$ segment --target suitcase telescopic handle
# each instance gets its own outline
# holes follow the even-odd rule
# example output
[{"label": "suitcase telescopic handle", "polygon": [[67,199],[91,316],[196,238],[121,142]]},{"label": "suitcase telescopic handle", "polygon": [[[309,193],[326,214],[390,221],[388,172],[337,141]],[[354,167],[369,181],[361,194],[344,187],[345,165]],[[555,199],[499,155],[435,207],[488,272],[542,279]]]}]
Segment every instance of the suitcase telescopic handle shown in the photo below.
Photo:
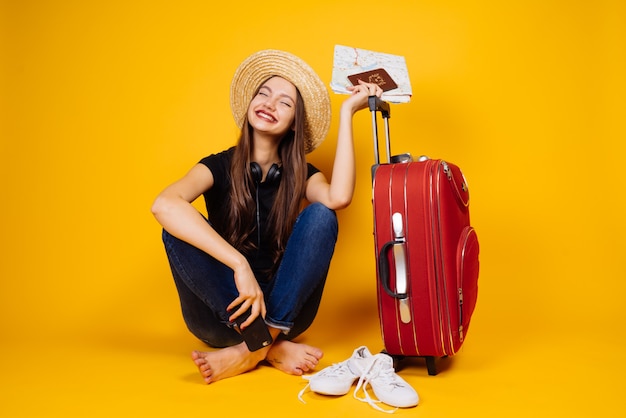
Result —
[{"label": "suitcase telescopic handle", "polygon": [[368,97],[368,103],[370,111],[374,112],[375,111],[381,111],[383,118],[388,119],[390,116],[390,108],[389,103],[385,101],[374,95]]},{"label": "suitcase telescopic handle", "polygon": [[379,147],[377,116],[377,112],[380,112],[383,118],[385,127],[385,136],[387,163],[391,162],[390,143],[389,127],[390,109],[389,103],[376,96],[369,96],[368,101],[368,105],[372,115],[372,125],[374,144],[374,153],[375,167],[380,164]]}]

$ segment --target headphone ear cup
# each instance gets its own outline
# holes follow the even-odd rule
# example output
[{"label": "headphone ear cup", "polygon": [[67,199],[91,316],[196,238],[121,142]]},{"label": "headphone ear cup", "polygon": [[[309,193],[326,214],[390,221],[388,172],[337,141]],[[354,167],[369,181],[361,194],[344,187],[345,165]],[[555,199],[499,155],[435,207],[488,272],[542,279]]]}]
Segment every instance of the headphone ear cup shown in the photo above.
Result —
[{"label": "headphone ear cup", "polygon": [[[268,171],[266,176],[265,183],[270,184],[279,181],[281,174],[281,168],[278,164],[273,164]],[[262,170],[259,164],[255,162],[251,162],[250,165],[251,174],[253,179],[256,183],[261,183],[263,174],[262,175]]]},{"label": "headphone ear cup", "polygon": [[261,168],[258,163],[254,162],[251,162],[250,165],[251,174],[253,178],[253,179],[256,183],[260,183],[262,179],[262,172]]},{"label": "headphone ear cup", "polygon": [[275,164],[273,164],[268,171],[266,178],[266,182],[269,183],[273,183],[279,181],[281,177],[281,169],[279,165]]}]

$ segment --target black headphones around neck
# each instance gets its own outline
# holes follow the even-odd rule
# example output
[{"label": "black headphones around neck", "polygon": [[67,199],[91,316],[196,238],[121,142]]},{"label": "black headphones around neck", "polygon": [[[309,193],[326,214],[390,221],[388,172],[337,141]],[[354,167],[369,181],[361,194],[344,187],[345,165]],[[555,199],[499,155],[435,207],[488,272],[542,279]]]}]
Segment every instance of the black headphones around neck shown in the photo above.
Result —
[{"label": "black headphones around neck", "polygon": [[[265,183],[271,184],[280,180],[281,174],[281,167],[277,164],[272,164],[266,176]],[[250,168],[253,179],[257,184],[261,182],[262,178],[262,170],[259,164],[255,162],[250,162]]]},{"label": "black headphones around neck", "polygon": [[[253,180],[256,184],[255,196],[256,208],[257,236],[257,245],[260,250],[261,247],[261,238],[260,215],[259,192],[259,184],[261,184],[263,174],[260,165],[255,162],[250,162],[250,169]],[[281,167],[277,164],[273,164],[268,171],[264,184],[270,185],[280,180],[281,176]]]}]

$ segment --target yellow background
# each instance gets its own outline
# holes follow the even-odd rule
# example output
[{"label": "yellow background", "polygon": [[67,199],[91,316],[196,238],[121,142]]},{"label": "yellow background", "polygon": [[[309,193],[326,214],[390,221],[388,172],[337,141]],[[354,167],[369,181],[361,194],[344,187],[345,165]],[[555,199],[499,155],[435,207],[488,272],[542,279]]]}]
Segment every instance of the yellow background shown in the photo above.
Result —
[{"label": "yellow background", "polygon": [[[262,48],[279,48],[301,55],[329,84],[335,43],[406,56],[414,94],[410,103],[392,106],[392,151],[447,159],[461,166],[470,184],[472,217],[482,247],[478,305],[463,351],[442,363],[443,372],[428,378],[423,363],[415,359],[399,372],[421,394],[420,406],[396,414],[430,417],[458,414],[480,417],[526,416],[622,416],[624,412],[625,294],[624,145],[625,139],[626,3],[618,0],[578,1],[537,0],[515,1],[349,1],[333,0],[264,2],[3,0],[1,4],[0,174],[2,179],[0,290],[0,415],[10,417],[243,415],[250,416],[377,416],[381,414],[350,397],[329,398],[307,393],[305,406],[296,399],[305,382],[267,367],[206,387],[189,359],[189,351],[203,347],[186,331],[160,240],[160,228],[148,210],[155,195],[204,156],[233,144],[237,132],[229,108],[229,81],[240,60]],[[355,116],[359,183],[352,206],[340,213],[340,235],[318,321],[301,340],[325,349],[322,367],[348,358],[355,347],[365,344],[374,352],[383,348],[377,323],[369,169],[373,159],[369,113]],[[329,137],[309,159],[330,176],[338,107],[345,97],[331,94],[334,118]]]}]

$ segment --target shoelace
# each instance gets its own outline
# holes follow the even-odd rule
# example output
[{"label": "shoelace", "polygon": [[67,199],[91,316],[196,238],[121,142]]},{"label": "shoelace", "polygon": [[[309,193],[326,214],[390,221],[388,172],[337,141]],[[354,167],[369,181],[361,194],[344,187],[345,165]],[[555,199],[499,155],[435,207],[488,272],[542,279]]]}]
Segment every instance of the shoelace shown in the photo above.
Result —
[{"label": "shoelace", "polygon": [[[343,362],[334,364],[328,367],[313,375],[309,376],[302,376],[304,380],[310,381],[310,379],[316,376],[337,377],[341,377],[347,375],[353,375],[349,368],[346,361]],[[303,395],[310,386],[310,382],[298,393],[298,399],[302,402],[306,404],[302,397]]]},{"label": "shoelace", "polygon": [[[373,379],[381,380],[384,384],[395,385],[395,372],[393,368],[384,368],[384,363],[380,364],[381,362],[380,358],[376,358],[366,370],[362,374],[353,393],[353,397],[358,400],[367,403],[374,408],[382,412],[389,413],[394,413],[399,408],[395,408],[390,410],[384,409],[377,405],[382,401],[372,399],[367,390],[367,387]],[[356,396],[361,387],[365,397]]]}]

